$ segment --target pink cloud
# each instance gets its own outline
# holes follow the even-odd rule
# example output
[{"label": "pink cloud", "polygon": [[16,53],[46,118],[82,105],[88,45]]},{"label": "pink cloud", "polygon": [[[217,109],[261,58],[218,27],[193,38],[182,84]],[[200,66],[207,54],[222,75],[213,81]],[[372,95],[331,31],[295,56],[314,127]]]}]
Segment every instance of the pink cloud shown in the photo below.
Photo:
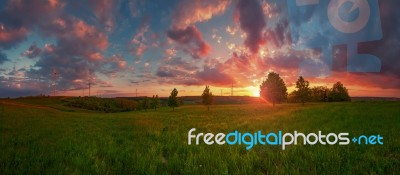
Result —
[{"label": "pink cloud", "polygon": [[224,13],[226,9],[229,5],[231,1],[229,0],[195,0],[191,1],[183,1],[179,4],[174,13],[172,18],[173,22],[173,27],[178,28],[184,28],[191,25],[195,24],[199,22],[203,22],[208,20],[217,15]]},{"label": "pink cloud", "polygon": [[41,49],[38,47],[37,47],[36,43],[34,43],[28,48],[29,49],[25,51],[20,55],[30,58],[35,58],[39,56],[41,54],[42,50],[43,49]]},{"label": "pink cloud", "polygon": [[[148,48],[148,40],[146,37],[146,33],[150,32],[149,31],[149,27],[148,22],[149,18],[147,17],[143,17],[141,24],[135,35],[133,37],[131,41],[132,45],[132,46],[130,49],[133,54],[138,58],[140,59]],[[153,35],[149,37],[152,39],[152,38]],[[155,35],[154,37],[156,37]]]},{"label": "pink cloud", "polygon": [[191,54],[193,58],[199,58],[208,54],[211,48],[207,43],[203,40],[201,32],[194,26],[189,26],[183,29],[173,29],[168,31],[167,33],[168,37],[177,42],[190,54]]},{"label": "pink cloud", "polygon": [[103,27],[104,25],[105,30],[109,32],[114,28],[115,24],[114,19],[114,15],[113,15],[116,11],[117,1],[109,0],[89,0],[89,3],[92,8],[97,19],[100,23]]},{"label": "pink cloud", "polygon": [[211,48],[204,40],[201,33],[194,24],[206,21],[217,15],[224,13],[226,9],[229,5],[231,1],[229,0],[196,0],[194,1],[183,1],[179,3],[174,12],[172,18],[172,25],[171,29],[167,31],[167,36],[174,41],[175,41],[181,46],[182,46],[184,51],[188,53],[194,58],[200,58],[207,55]]},{"label": "pink cloud", "polygon": [[4,47],[5,48],[9,48],[17,43],[18,43],[26,39],[26,35],[27,35],[29,31],[26,28],[22,27],[18,29],[6,29],[8,28],[1,24],[0,25],[0,46]]},{"label": "pink cloud", "polygon": [[235,84],[235,80],[223,70],[222,67],[212,67],[204,66],[203,70],[196,73],[196,77],[202,81],[202,84],[205,84],[217,86],[229,86],[233,84]]}]

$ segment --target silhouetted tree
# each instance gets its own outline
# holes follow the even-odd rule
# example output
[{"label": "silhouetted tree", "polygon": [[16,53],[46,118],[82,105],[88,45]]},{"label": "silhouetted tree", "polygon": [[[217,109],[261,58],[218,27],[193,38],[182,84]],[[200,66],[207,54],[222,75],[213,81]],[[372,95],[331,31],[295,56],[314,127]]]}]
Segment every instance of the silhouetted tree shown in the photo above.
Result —
[{"label": "silhouetted tree", "polygon": [[174,110],[174,108],[179,106],[179,100],[177,96],[178,94],[178,92],[176,88],[174,88],[171,93],[171,94],[168,99],[168,106],[173,108],[173,112]]},{"label": "silhouetted tree", "polygon": [[214,102],[212,91],[211,93],[209,87],[210,86],[206,86],[206,87],[203,92],[202,95],[202,104],[207,106],[208,112],[209,110],[210,105]]},{"label": "silhouetted tree", "polygon": [[330,92],[329,88],[328,88],[324,86],[317,86],[312,88],[311,89],[311,100],[317,102],[327,102],[328,100],[328,95]]},{"label": "silhouetted tree", "polygon": [[154,96],[154,94],[151,100],[151,105],[150,103],[151,108],[156,109],[159,107],[160,103],[160,101],[158,95]]},{"label": "silhouetted tree", "polygon": [[288,94],[287,101],[289,103],[295,103],[299,102],[299,101],[296,95],[297,91],[296,90],[292,91],[292,92]]},{"label": "silhouetted tree", "polygon": [[335,83],[330,91],[329,95],[328,96],[329,101],[349,101],[351,100],[349,94],[348,96],[348,91],[341,82],[336,82],[338,83]]},{"label": "silhouetted tree", "polygon": [[275,106],[276,103],[280,103],[286,100],[287,98],[287,89],[285,84],[281,77],[276,73],[272,72],[270,73],[269,73],[266,80],[262,82],[262,84],[260,86],[260,96],[263,98],[268,100],[269,101]]},{"label": "silhouetted tree", "polygon": [[141,105],[142,103],[142,109],[146,110],[150,108],[150,101],[148,97],[145,97],[142,101]]},{"label": "silhouetted tree", "polygon": [[310,94],[309,82],[305,80],[304,79],[302,76],[300,76],[296,83],[296,86],[297,90],[295,94],[296,94],[296,98],[304,105],[305,102],[309,100]]}]

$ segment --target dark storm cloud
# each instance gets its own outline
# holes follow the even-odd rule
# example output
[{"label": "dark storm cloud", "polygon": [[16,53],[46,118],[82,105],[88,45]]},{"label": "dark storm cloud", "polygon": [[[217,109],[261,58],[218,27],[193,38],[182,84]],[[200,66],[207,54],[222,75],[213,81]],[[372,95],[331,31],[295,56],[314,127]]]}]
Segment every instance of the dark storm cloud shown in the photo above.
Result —
[{"label": "dark storm cloud", "polygon": [[239,1],[236,7],[238,17],[241,29],[247,34],[247,38],[245,39],[244,43],[253,53],[257,53],[259,49],[260,45],[264,44],[265,42],[264,38],[263,37],[263,30],[266,26],[265,18],[264,15],[263,10],[258,0],[239,0]]}]

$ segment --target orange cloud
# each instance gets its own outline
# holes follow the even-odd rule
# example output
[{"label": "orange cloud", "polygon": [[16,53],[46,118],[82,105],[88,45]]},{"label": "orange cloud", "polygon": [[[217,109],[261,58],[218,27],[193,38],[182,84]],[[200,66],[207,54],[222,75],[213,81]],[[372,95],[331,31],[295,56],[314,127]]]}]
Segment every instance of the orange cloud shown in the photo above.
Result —
[{"label": "orange cloud", "polygon": [[174,27],[181,28],[192,25],[198,22],[201,22],[206,21],[212,18],[213,16],[221,14],[226,11],[227,6],[230,4],[230,0],[195,0],[191,1],[182,1],[178,6],[173,16],[173,23]]}]

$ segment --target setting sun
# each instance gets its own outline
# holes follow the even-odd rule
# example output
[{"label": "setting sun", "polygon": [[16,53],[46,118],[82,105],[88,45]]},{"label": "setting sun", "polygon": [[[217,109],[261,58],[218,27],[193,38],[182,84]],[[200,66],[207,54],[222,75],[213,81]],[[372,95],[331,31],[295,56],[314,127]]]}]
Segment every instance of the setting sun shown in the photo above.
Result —
[{"label": "setting sun", "polygon": [[256,97],[260,97],[260,93],[259,90],[255,90],[252,92],[252,96]]},{"label": "setting sun", "polygon": [[254,86],[250,86],[246,88],[248,91],[250,96],[256,97],[260,97],[260,92],[258,87]]}]

